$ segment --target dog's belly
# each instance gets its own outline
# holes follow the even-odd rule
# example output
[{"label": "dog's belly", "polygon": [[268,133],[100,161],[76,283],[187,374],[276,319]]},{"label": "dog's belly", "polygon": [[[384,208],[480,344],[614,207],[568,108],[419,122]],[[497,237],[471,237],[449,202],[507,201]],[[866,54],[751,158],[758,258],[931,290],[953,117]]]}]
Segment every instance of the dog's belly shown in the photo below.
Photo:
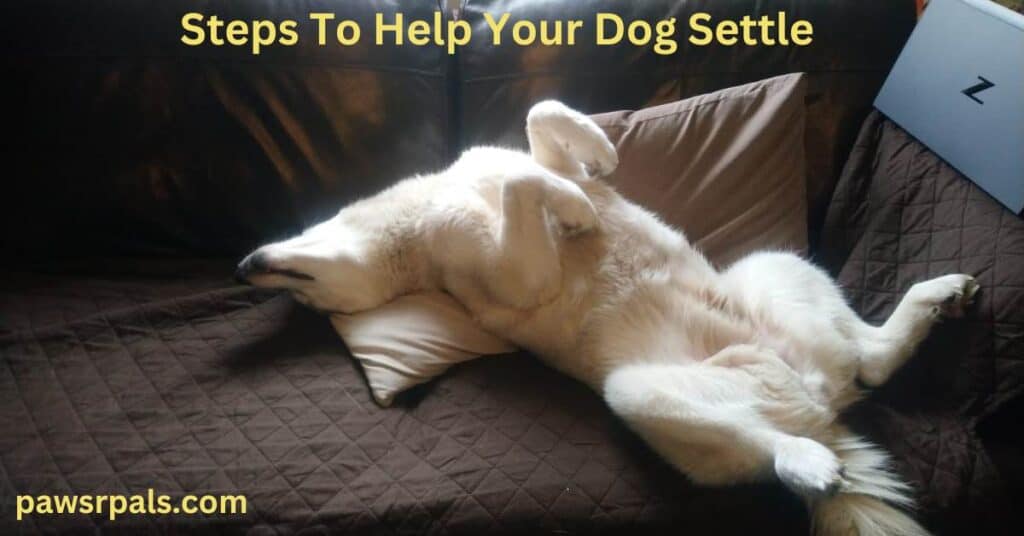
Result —
[{"label": "dog's belly", "polygon": [[612,369],[631,360],[648,359],[692,360],[706,357],[708,344],[749,339],[749,332],[735,329],[720,309],[725,300],[714,288],[720,274],[680,234],[664,225],[648,212],[622,198],[604,185],[597,183],[587,186],[602,218],[600,230],[561,242],[562,288],[555,299],[526,311],[497,303],[482,290],[487,285],[467,284],[466,278],[458,278],[448,288],[474,315],[485,328],[530,351],[551,366],[597,388]]},{"label": "dog's belly", "polygon": [[763,307],[756,296],[743,295],[728,272],[718,272],[682,236],[639,207],[631,204],[599,183],[587,188],[602,217],[600,230],[561,243],[562,289],[553,301],[525,310],[499,304],[483,290],[486,286],[461,277],[455,279],[466,286],[459,291],[448,287],[486,329],[537,355],[544,363],[600,390],[607,375],[622,365],[638,362],[668,362],[679,363],[703,361],[728,346],[748,344],[772,350],[798,374],[818,391],[827,391],[833,371],[819,369],[818,353],[835,355],[849,351],[836,346],[837,337],[817,337],[828,325],[817,325],[820,319],[787,318],[787,312]]},{"label": "dog's belly", "polygon": [[750,345],[772,351],[790,368],[812,397],[826,406],[839,395],[833,383],[844,381],[847,374],[832,370],[822,355],[834,356],[851,350],[841,344],[842,338],[824,334],[832,328],[826,324],[790,326],[789,322],[805,322],[773,310],[751,309],[739,298],[721,292],[722,276],[714,271],[675,269],[666,264],[663,276],[647,274],[607,281],[599,277],[569,280],[561,296],[550,304],[528,311],[488,307],[478,312],[478,318],[485,327],[533,353],[544,363],[600,391],[607,376],[620,367],[637,363],[695,363],[706,360],[725,348],[736,345]]},{"label": "dog's belly", "polygon": [[690,362],[702,360],[730,344],[750,343],[755,337],[753,327],[723,308],[726,301],[713,290],[714,280],[718,276],[694,250],[688,249],[659,264],[643,264],[643,270],[629,270],[614,259],[603,259],[598,269],[587,271],[569,271],[559,297],[548,304],[526,311],[480,302],[470,308],[483,326],[535,354],[548,365],[596,388],[600,388],[606,376],[617,367],[633,362]]}]

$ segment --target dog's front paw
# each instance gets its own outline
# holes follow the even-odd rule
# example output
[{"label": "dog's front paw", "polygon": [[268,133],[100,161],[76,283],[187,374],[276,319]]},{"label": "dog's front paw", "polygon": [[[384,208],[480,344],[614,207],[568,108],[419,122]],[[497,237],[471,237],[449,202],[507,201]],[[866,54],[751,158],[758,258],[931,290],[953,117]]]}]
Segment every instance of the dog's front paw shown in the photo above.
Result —
[{"label": "dog's front paw", "polygon": [[576,184],[566,180],[561,180],[556,187],[551,188],[548,193],[547,204],[548,208],[558,221],[565,236],[574,236],[589,231],[596,227],[598,219],[596,209],[581,188]]},{"label": "dog's front paw", "polygon": [[952,274],[933,279],[916,284],[911,288],[910,293],[916,301],[928,309],[928,313],[934,317],[946,316],[955,318],[964,316],[966,310],[973,302],[974,297],[980,287],[975,278],[965,274]]},{"label": "dog's front paw", "polygon": [[802,496],[830,495],[837,492],[843,481],[843,467],[841,462],[831,450],[816,441],[802,437],[789,437],[779,441],[775,448],[774,462],[776,474],[785,485]]}]

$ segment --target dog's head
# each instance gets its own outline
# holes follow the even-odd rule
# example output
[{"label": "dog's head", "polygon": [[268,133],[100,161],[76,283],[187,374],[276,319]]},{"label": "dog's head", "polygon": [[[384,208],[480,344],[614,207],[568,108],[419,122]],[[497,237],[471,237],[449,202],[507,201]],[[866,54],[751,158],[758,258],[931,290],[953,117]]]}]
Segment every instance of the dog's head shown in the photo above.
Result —
[{"label": "dog's head", "polygon": [[289,290],[300,303],[325,312],[351,313],[376,307],[407,291],[410,267],[400,265],[405,257],[400,232],[386,214],[369,210],[364,201],[342,209],[335,217],[314,226],[295,237],[259,247],[240,262],[234,275],[237,281],[259,287]]}]

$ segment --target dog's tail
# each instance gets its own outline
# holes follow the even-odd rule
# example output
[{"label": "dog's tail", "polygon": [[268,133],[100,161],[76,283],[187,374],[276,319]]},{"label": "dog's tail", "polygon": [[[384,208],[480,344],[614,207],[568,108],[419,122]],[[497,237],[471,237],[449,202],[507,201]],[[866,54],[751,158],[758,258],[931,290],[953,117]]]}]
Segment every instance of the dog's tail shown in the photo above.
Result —
[{"label": "dog's tail", "polygon": [[844,481],[835,495],[808,499],[812,518],[812,534],[819,536],[848,535],[871,536],[928,536],[928,532],[905,512],[914,508],[910,486],[902,481],[889,468],[889,457],[884,451],[837,425],[833,430],[834,434],[828,445],[845,465]]}]

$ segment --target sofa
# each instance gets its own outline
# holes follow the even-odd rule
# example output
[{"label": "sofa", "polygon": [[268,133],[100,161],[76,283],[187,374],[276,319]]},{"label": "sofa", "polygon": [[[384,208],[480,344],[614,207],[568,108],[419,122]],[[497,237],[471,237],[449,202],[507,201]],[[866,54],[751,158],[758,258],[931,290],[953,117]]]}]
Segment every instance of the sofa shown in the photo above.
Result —
[{"label": "sofa", "polygon": [[[310,39],[252,54],[247,47],[183,46],[180,21],[183,12],[217,13],[222,19],[297,19],[303,35],[316,33],[309,11],[330,12],[371,25],[374,12],[429,19],[438,8],[450,19],[456,6],[401,0],[79,2],[38,0],[4,8],[7,167],[0,223],[0,513],[3,533],[502,534],[690,533],[695,534],[798,534],[810,530],[802,502],[773,483],[720,488],[696,487],[662,461],[610,414],[596,395],[522,353],[473,360],[400,397],[390,409],[375,405],[359,369],[325,318],[294,303],[287,295],[233,284],[232,268],[243,253],[324,219],[342,205],[418,172],[440,169],[476,143],[524,146],[523,117],[532,103],[552,96],[586,112],[635,109],[789,72],[807,72],[806,132],[809,256],[840,279],[858,312],[877,322],[912,279],[947,269],[976,269],[984,287],[977,319],[951,323],[919,352],[946,355],[938,361],[920,356],[886,388],[870,396],[849,416],[852,426],[894,453],[896,469],[917,489],[922,523],[938,534],[1018,532],[1011,506],[1020,495],[1024,461],[1018,436],[1023,351],[1019,312],[1024,233],[1019,222],[871,108],[872,100],[916,21],[915,1],[759,1],[468,0],[457,6],[459,18],[481,28],[485,11],[533,20],[584,18],[603,10],[650,20],[705,11],[717,19],[780,11],[813,21],[817,31],[810,47],[686,47],[667,57],[634,46],[495,47],[479,39],[450,54],[443,48],[386,45],[320,46]],[[149,488],[165,494],[244,494],[250,506],[243,515],[38,515],[14,519],[15,495],[145,494]],[[957,244],[941,258],[933,255],[957,230]]]}]

